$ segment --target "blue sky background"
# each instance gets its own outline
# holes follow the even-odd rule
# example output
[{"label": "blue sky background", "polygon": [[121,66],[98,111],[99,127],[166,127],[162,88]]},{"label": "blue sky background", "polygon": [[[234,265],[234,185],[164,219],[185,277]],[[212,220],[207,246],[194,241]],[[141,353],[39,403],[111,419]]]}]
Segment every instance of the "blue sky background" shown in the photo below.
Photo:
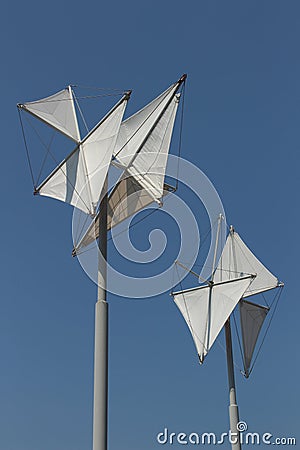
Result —
[{"label": "blue sky background", "polygon": [[[210,178],[221,195],[229,222],[234,224],[249,245],[273,272],[287,283],[278,310],[252,377],[247,381],[236,373],[241,418],[247,421],[251,431],[271,432],[275,435],[297,435],[299,420],[299,258],[299,172],[300,64],[299,60],[300,6],[296,0],[206,1],[98,2],[6,2],[2,8],[1,33],[2,125],[2,210],[0,338],[0,450],[86,450],[91,448],[92,435],[93,316],[96,288],[70,254],[72,246],[71,229],[72,208],[49,199],[34,198],[15,106],[17,102],[38,98],[60,89],[70,82],[107,87],[134,88],[129,111],[134,111],[174,81],[184,72],[188,73],[182,155],[201,168]],[[183,321],[167,293],[154,299],[139,301],[110,297],[110,450],[158,449],[154,436],[166,426],[172,431],[214,431],[220,433],[228,429],[227,377],[224,351],[216,344],[203,366],[199,367],[191,339]],[[144,228],[136,226],[135,240],[143,248]],[[113,253],[113,262],[118,265],[118,257]]]}]

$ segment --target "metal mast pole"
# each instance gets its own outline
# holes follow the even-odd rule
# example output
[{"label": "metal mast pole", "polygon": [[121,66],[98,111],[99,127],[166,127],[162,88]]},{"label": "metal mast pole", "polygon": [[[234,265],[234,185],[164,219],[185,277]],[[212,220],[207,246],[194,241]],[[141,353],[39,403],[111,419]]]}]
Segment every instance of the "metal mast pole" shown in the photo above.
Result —
[{"label": "metal mast pole", "polygon": [[[233,450],[241,450],[240,436],[237,427],[239,420],[238,405],[237,407],[235,382],[234,371],[233,359],[232,340],[231,333],[230,318],[229,317],[224,326],[225,330],[226,344],[227,366],[228,373],[229,393],[230,402],[229,407],[229,414],[231,435],[232,441],[231,445]],[[216,240],[215,250],[213,264],[213,273],[211,279],[212,287],[216,262],[218,244],[220,232],[221,225],[222,215],[220,214],[218,222],[218,226]]]},{"label": "metal mast pole", "polygon": [[237,425],[239,421],[239,415],[237,402],[236,397],[236,392],[234,372],[233,357],[232,343],[231,330],[230,319],[229,317],[225,325],[226,348],[227,360],[228,379],[229,387],[229,400],[230,398],[229,410],[230,426],[232,441],[232,450],[241,450],[240,434],[237,428]]},{"label": "metal mast pole", "polygon": [[[236,391],[234,371],[232,341],[230,317],[225,324],[226,351],[227,359],[228,380],[229,388],[229,410],[230,428],[232,435],[233,439],[232,446],[232,450],[241,450],[240,434],[237,428],[237,425],[239,421],[239,414],[237,402],[236,397]],[[237,273],[235,254],[233,256],[234,271]],[[234,231],[233,225],[230,228],[230,234],[233,235]]]},{"label": "metal mast pole", "polygon": [[99,235],[98,244],[100,253],[98,257],[98,298],[95,307],[95,333],[94,356],[94,394],[93,417],[93,450],[107,450],[108,401],[108,304],[106,300],[106,285],[107,269],[106,265],[107,255],[107,215],[108,199],[107,188],[108,182],[107,177],[103,187],[103,197],[100,204],[99,223]]},{"label": "metal mast pole", "polygon": [[[98,286],[97,301],[95,307],[94,369],[94,391],[93,414],[93,450],[107,450],[108,436],[108,304],[106,300],[107,293],[106,289],[107,281],[107,228],[108,206],[108,176],[107,174],[103,187],[101,200],[99,209],[98,232]],[[129,90],[108,114],[96,127],[97,127],[124,101],[128,101],[131,94],[131,90]]]}]

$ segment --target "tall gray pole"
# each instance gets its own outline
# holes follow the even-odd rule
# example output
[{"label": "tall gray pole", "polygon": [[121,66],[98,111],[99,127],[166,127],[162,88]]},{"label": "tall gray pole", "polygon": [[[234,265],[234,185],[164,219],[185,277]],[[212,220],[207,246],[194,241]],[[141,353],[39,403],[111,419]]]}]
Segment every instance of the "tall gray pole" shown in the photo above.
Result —
[{"label": "tall gray pole", "polygon": [[103,189],[104,195],[100,204],[99,225],[99,237],[98,244],[100,254],[98,260],[98,298],[95,307],[95,333],[94,356],[94,383],[93,428],[93,450],[107,450],[108,401],[108,304],[106,300],[106,285],[107,269],[106,265],[107,255],[107,208],[108,204],[107,185],[107,177]]},{"label": "tall gray pole", "polygon": [[232,341],[231,332],[230,317],[225,324],[226,349],[227,359],[228,378],[229,388],[229,398],[230,400],[229,409],[230,427],[232,439],[232,450],[241,450],[241,446],[239,432],[237,428],[237,425],[239,421],[239,415],[236,397],[235,379],[234,372],[233,358]]}]

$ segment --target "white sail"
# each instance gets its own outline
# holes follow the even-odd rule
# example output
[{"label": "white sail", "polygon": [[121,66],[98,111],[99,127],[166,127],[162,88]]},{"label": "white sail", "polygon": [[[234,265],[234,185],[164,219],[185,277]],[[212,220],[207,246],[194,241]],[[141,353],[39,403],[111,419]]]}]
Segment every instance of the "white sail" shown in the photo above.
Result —
[{"label": "white sail", "polygon": [[209,286],[203,286],[189,290],[178,292],[173,294],[174,300],[182,314],[190,330],[197,350],[201,364],[205,357],[221,330],[228,318],[250,284],[254,278],[245,276],[244,278],[236,279],[222,283]]},{"label": "white sail", "polygon": [[179,81],[171,86],[164,92],[149,104],[122,123],[116,146],[114,153],[117,163],[126,170],[127,175],[133,176],[144,188],[148,190],[153,199],[159,202],[163,194],[163,187],[168,154],[177,110],[180,96],[176,93],[186,77],[182,77]]},{"label": "white sail", "polygon": [[37,101],[29,102],[19,105],[20,107],[59,131],[73,140],[79,143],[80,139],[72,92],[71,88],[69,87],[55,94]]},{"label": "white sail", "polygon": [[[153,203],[153,198],[132,176],[121,180],[113,190],[109,197],[108,204],[108,208],[107,229],[108,231],[117,225],[152,203]],[[73,255],[80,253],[80,250],[88,246],[99,237],[99,213],[97,215],[86,231],[76,244],[73,251]],[[167,195],[170,192],[174,191],[174,188],[166,184],[164,186],[163,196]]]},{"label": "white sail", "polygon": [[168,155],[174,123],[179,101],[179,97],[175,96],[151,133],[141,149],[127,169],[126,172],[133,176],[149,193],[153,198],[155,200],[159,202],[163,194],[163,188]]},{"label": "white sail", "polygon": [[36,190],[39,194],[52,197],[71,204],[89,214],[94,214],[96,206],[98,202],[111,160],[117,137],[127,101],[124,97],[111,111],[105,118],[101,120],[98,124],[75,149]]},{"label": "white sail", "polygon": [[278,286],[278,280],[256,257],[246,245],[235,231],[232,230],[229,234],[219,262],[214,275],[214,281],[217,282],[223,281],[252,274],[257,276],[245,293],[243,297],[247,297],[253,295],[272,289]]},{"label": "white sail", "polygon": [[256,304],[250,302],[245,300],[241,300],[239,304],[240,306],[240,313],[242,336],[243,345],[244,363],[245,376],[248,377],[252,358],[257,340],[262,326],[269,310],[269,308]]}]

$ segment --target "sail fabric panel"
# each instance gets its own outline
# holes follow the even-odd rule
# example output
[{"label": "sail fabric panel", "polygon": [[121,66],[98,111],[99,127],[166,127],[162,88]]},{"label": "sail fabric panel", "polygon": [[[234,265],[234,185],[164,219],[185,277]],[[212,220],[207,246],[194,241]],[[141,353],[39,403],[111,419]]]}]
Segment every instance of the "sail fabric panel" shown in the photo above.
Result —
[{"label": "sail fabric panel", "polygon": [[246,297],[260,293],[269,290],[278,286],[278,280],[256,257],[246,245],[236,232],[230,232],[225,245],[218,265],[214,275],[214,281],[217,282],[223,281],[238,277],[242,277],[251,274],[256,275],[256,277],[243,296]]},{"label": "sail fabric panel", "polygon": [[84,186],[86,186],[86,182],[84,162],[82,153],[79,146],[75,152],[71,155],[65,163],[49,177],[48,181],[39,188],[38,189],[38,193],[43,196],[51,197],[73,205],[87,213],[89,213],[91,209],[91,203],[88,191]]},{"label": "sail fabric panel", "polygon": [[200,361],[202,363],[209,350],[212,346],[228,318],[248,287],[252,281],[251,277],[236,279],[229,282],[202,287],[173,294],[174,300],[183,316],[190,330],[197,350]]},{"label": "sail fabric panel", "polygon": [[190,331],[195,344],[200,361],[203,362],[204,358],[208,351],[207,344],[208,309],[209,305],[209,298],[210,290],[209,286],[204,288],[199,288],[199,290],[195,290],[174,294],[174,300],[185,320]]},{"label": "sail fabric panel", "polygon": [[67,88],[53,95],[34,102],[28,102],[22,105],[23,109],[31,113],[48,124],[69,137],[77,142],[81,141],[80,140],[78,125],[73,100],[72,90]]},{"label": "sail fabric panel", "polygon": [[143,144],[145,139],[153,128],[169,102],[176,91],[178,87],[178,83],[175,83],[151,102],[139,111],[122,122],[114,153],[114,155],[124,168],[128,167],[136,153]]},{"label": "sail fabric panel", "polygon": [[101,193],[109,167],[118,132],[127,102],[124,101],[118,105],[109,116],[98,124],[75,150],[40,186],[37,190],[41,195],[49,196],[68,203],[76,207],[89,214],[94,214],[96,206],[100,198]]},{"label": "sail fabric panel", "polygon": [[86,166],[86,177],[89,183],[92,206],[93,211],[94,211],[99,200],[103,185],[109,168],[116,142],[117,137],[123,116],[128,101],[123,101],[115,110],[112,114],[110,114],[104,122],[92,132],[82,145],[82,153],[83,153]]},{"label": "sail fabric panel", "polygon": [[244,360],[244,368],[246,377],[248,377],[250,369],[252,357],[254,352],[257,340],[261,329],[269,310],[270,309],[244,300],[241,300],[239,306],[240,304],[240,315],[242,335],[243,350]]},{"label": "sail fabric panel", "polygon": [[175,96],[152,131],[139,152],[127,169],[127,172],[135,178],[144,188],[148,190],[150,194],[155,200],[159,201],[163,194],[163,190],[165,174],[168,156],[172,135],[175,119],[179,101],[179,97]]},{"label": "sail fabric panel", "polygon": [[[108,231],[131,216],[153,203],[153,199],[145,189],[132,177],[121,180],[111,193],[108,200],[108,208],[107,229]],[[82,237],[76,245],[74,249],[74,253],[80,253],[81,250],[89,245],[99,237],[99,213],[96,217]],[[164,196],[174,189],[167,185],[164,185]]]}]

